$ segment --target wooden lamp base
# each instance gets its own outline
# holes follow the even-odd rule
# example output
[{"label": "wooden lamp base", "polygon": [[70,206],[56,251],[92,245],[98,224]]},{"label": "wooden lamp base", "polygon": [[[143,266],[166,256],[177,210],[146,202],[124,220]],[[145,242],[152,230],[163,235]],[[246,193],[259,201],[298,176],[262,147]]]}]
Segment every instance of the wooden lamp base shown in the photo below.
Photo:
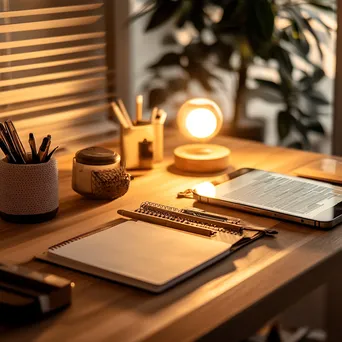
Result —
[{"label": "wooden lamp base", "polygon": [[227,148],[219,145],[207,144],[191,144],[189,145],[184,145],[177,148],[174,151],[175,166],[179,169],[184,171],[200,173],[206,173],[217,172],[228,168],[229,164],[229,158],[231,151]]}]

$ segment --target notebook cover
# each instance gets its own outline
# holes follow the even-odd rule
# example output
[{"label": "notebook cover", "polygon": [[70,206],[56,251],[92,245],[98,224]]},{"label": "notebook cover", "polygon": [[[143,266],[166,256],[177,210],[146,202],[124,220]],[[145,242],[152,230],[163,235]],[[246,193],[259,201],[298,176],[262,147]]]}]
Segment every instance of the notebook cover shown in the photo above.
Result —
[{"label": "notebook cover", "polygon": [[47,253],[37,258],[111,280],[120,282],[154,292],[161,292],[196,273],[224,257],[230,253],[231,244],[196,235],[142,222],[128,221],[97,233],[66,242],[57,248],[51,248]]}]

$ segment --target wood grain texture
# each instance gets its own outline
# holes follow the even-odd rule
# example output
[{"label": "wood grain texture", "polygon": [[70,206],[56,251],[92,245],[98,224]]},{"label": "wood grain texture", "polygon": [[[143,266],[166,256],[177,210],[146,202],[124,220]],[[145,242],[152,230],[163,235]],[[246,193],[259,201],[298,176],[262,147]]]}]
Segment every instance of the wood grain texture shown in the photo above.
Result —
[{"label": "wood grain texture", "polygon": [[[60,341],[72,339],[76,341],[136,341],[140,340],[159,341],[189,341],[201,338],[211,340],[221,338],[227,341],[237,341],[247,337],[281,310],[295,302],[301,296],[328,280],[334,270],[339,269],[342,246],[342,230],[338,227],[328,232],[320,231],[292,223],[282,222],[237,211],[194,203],[194,205],[217,213],[232,215],[265,227],[277,227],[280,233],[276,239],[261,239],[196,276],[161,295],[152,295],[146,292],[65,269],[31,260],[28,265],[33,268],[58,274],[73,280],[76,284],[73,295],[73,304],[69,309],[41,322],[22,329],[11,329],[0,327],[1,341]],[[60,182],[60,211],[56,220],[42,224],[22,226],[0,222],[0,261],[27,262],[50,246],[95,229],[109,221],[118,219],[117,209],[134,209],[147,200],[180,207],[192,206],[193,200],[176,198],[177,193],[204,181],[221,178],[224,174],[194,176],[190,174],[181,174],[172,165],[172,150],[183,141],[172,131],[166,131],[165,161],[143,174],[136,173],[129,192],[122,198],[112,202],[91,201],[82,198],[71,190],[71,174],[72,156],[64,156],[59,158]],[[232,150],[230,171],[244,167],[254,167],[289,174],[296,168],[314,160],[321,159],[322,155],[268,146],[236,139],[218,138],[213,141],[222,144]],[[113,142],[112,147],[118,151],[117,143]]]}]

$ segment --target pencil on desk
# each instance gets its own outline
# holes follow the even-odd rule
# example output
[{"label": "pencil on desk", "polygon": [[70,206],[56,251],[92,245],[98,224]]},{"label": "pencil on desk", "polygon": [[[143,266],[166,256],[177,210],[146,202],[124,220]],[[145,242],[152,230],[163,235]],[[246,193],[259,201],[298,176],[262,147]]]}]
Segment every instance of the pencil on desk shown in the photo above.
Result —
[{"label": "pencil on desk", "polygon": [[143,110],[143,97],[142,95],[138,95],[136,98],[136,118],[137,124],[140,121],[142,121],[143,115],[142,116]]}]

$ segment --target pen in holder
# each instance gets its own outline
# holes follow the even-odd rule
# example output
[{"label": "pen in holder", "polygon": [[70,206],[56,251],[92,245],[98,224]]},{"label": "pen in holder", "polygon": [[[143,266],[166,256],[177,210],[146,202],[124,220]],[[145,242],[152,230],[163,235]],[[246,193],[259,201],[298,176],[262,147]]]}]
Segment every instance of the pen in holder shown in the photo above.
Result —
[{"label": "pen in holder", "polygon": [[0,160],[0,174],[1,178],[0,187],[0,217],[7,221],[22,223],[37,223],[49,220],[55,217],[57,213],[59,205],[58,186],[58,175],[57,162],[53,157],[45,163],[29,164],[18,164],[8,163],[7,160]]}]

